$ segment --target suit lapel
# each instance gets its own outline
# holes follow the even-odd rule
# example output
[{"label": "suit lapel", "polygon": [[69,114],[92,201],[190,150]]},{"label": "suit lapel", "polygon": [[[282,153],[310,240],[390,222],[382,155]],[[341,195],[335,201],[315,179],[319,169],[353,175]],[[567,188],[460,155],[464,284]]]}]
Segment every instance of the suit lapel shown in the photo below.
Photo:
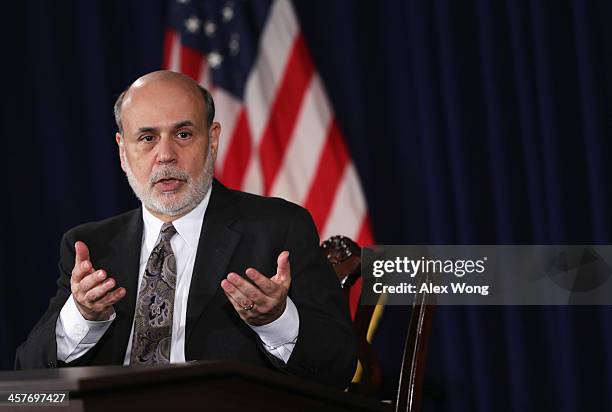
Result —
[{"label": "suit lapel", "polygon": [[210,202],[206,211],[200,236],[188,298],[186,326],[186,350],[195,323],[219,287],[222,279],[226,274],[226,270],[235,249],[239,242],[241,234],[230,227],[239,216],[232,193],[217,181],[214,179]]},{"label": "suit lapel", "polygon": [[116,237],[113,240],[113,254],[116,258],[116,269],[113,273],[117,276],[118,285],[126,288],[126,296],[115,304],[116,318],[115,322],[116,326],[114,332],[115,336],[114,359],[119,362],[123,363],[133,320],[138,286],[139,267],[143,232],[142,209],[138,207],[129,218],[126,225],[118,229]]}]

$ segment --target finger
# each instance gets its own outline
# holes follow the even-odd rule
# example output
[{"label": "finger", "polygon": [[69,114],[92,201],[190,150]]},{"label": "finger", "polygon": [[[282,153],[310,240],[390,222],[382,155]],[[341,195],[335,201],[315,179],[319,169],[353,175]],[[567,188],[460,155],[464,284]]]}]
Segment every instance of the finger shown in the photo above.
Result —
[{"label": "finger", "polygon": [[277,274],[271,279],[274,281],[284,286],[288,289],[290,285],[291,281],[290,265],[289,258],[289,251],[284,251],[279,254],[277,261]]},{"label": "finger", "polygon": [[90,290],[95,287],[107,278],[107,273],[103,270],[99,270],[92,273],[83,278],[79,283],[78,288],[79,286],[79,292],[86,294]]},{"label": "finger", "polygon": [[[253,302],[258,302],[262,303],[267,297],[263,292],[251,283],[235,273],[231,273],[227,276],[227,280],[237,289],[248,299]],[[251,303],[247,303],[248,306]]]},{"label": "finger", "polygon": [[243,309],[243,308],[229,293],[224,290],[224,292],[226,296],[236,311],[242,316],[246,313],[243,312],[248,312]]},{"label": "finger", "polygon": [[241,308],[246,307],[251,305],[252,301],[248,298],[229,281],[225,278],[221,283],[223,290],[233,298],[239,306]]},{"label": "finger", "polygon": [[89,303],[94,303],[104,297],[109,292],[114,288],[116,283],[114,279],[110,278],[100,283],[90,289],[86,292],[84,297],[86,301],[91,302]]},{"label": "finger", "polygon": [[71,282],[79,284],[78,283],[81,281],[88,275],[94,272],[94,270],[90,261],[86,260],[76,264],[71,273]]},{"label": "finger", "polygon": [[263,293],[269,297],[275,296],[279,291],[279,285],[268,278],[255,269],[253,268],[248,268],[246,271],[247,276],[252,280]]},{"label": "finger", "polygon": [[104,307],[108,307],[114,305],[117,301],[121,300],[125,296],[127,292],[125,288],[121,287],[117,289],[110,291],[97,302]]},{"label": "finger", "polygon": [[75,266],[76,266],[82,262],[90,259],[88,246],[85,243],[81,241],[77,241],[75,244]]},{"label": "finger", "polygon": [[82,242],[79,241],[75,243],[75,264],[71,273],[71,281],[76,283],[80,282],[83,278],[93,272],[94,270],[90,260],[89,259],[89,252],[87,246]]}]

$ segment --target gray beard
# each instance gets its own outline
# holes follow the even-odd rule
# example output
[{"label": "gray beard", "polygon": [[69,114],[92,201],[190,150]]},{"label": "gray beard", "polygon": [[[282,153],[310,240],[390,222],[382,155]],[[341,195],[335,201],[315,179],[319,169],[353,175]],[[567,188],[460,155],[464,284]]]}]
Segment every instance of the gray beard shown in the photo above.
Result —
[{"label": "gray beard", "polygon": [[[194,209],[205,197],[212,184],[216,154],[211,149],[210,139],[204,168],[199,176],[193,177],[174,166],[167,165],[156,169],[150,177],[147,187],[141,186],[137,181],[133,173],[126,156],[124,160],[125,166],[125,173],[130,186],[136,196],[148,210],[168,216],[174,216],[183,215]],[[154,183],[163,178],[173,178],[185,181],[187,190],[178,198],[174,200],[164,199],[165,195],[163,193],[156,195],[153,190]]]}]

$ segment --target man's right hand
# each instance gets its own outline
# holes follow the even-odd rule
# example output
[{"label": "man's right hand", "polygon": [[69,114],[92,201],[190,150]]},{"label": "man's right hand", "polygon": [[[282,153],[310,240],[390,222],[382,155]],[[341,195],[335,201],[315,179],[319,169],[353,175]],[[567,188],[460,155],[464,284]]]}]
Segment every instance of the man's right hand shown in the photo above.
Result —
[{"label": "man's right hand", "polygon": [[108,320],[114,312],[113,304],[125,296],[126,292],[125,288],[120,287],[114,290],[116,283],[114,279],[107,276],[106,271],[94,269],[90,260],[89,251],[87,246],[84,242],[78,241],[75,244],[76,257],[71,279],[71,289],[74,300],[78,309],[85,319],[92,321],[101,321]]}]

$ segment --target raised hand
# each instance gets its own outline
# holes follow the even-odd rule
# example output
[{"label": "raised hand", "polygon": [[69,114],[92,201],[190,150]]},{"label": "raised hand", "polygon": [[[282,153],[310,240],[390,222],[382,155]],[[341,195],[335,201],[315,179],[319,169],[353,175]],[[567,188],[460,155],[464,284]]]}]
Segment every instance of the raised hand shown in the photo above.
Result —
[{"label": "raised hand", "polygon": [[252,283],[244,279],[236,273],[229,273],[227,277],[221,281],[221,285],[226,295],[242,319],[250,325],[259,326],[270,323],[282,315],[285,309],[287,296],[291,282],[291,276],[288,250],[281,252],[277,259],[277,273],[269,279],[254,268],[248,268],[245,273]]},{"label": "raised hand", "polygon": [[106,270],[95,270],[92,265],[87,245],[83,242],[77,241],[75,245],[76,256],[71,278],[71,289],[74,300],[78,309],[85,319],[93,321],[99,321],[108,320],[114,312],[113,304],[125,296],[126,290],[121,287],[113,290],[116,284],[115,280],[107,275]]}]

